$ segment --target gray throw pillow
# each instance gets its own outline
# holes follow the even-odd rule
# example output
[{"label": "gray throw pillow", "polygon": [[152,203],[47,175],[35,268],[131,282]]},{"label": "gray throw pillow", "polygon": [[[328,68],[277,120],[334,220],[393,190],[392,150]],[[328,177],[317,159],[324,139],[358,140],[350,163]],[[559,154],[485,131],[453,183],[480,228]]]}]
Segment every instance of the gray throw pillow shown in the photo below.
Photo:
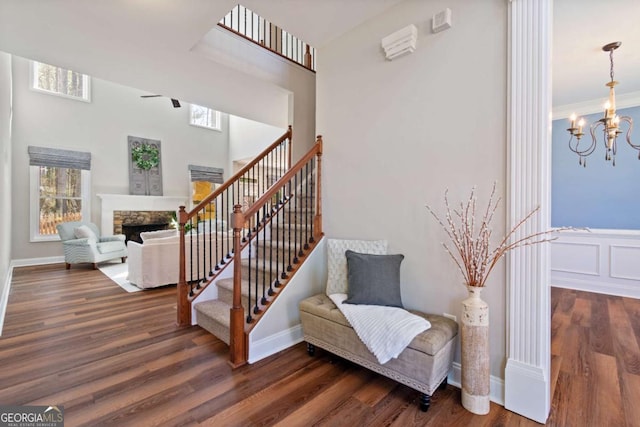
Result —
[{"label": "gray throw pillow", "polygon": [[402,307],[400,284],[400,265],[405,255],[381,255],[363,254],[347,250],[345,254],[347,261],[348,293],[348,298],[344,303]]}]

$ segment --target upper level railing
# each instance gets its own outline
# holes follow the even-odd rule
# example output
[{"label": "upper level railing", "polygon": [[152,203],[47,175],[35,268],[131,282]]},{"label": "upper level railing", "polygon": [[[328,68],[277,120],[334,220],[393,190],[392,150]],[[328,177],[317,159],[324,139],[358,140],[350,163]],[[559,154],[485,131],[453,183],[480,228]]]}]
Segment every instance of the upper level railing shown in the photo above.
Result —
[{"label": "upper level railing", "polygon": [[234,206],[239,205],[247,209],[291,168],[291,146],[292,130],[290,125],[288,131],[192,209],[188,213],[184,206],[180,206],[179,219],[180,241],[180,268],[177,290],[178,294],[177,323],[183,326],[191,324],[191,301],[209,285],[214,279],[232,260],[234,250],[229,218],[233,212]]},{"label": "upper level railing", "polygon": [[275,53],[281,56],[305,67],[313,71],[316,69],[316,50],[308,44],[299,39],[272,23],[261,17],[252,11],[241,5],[236,5],[218,24],[218,25],[270,50]]}]

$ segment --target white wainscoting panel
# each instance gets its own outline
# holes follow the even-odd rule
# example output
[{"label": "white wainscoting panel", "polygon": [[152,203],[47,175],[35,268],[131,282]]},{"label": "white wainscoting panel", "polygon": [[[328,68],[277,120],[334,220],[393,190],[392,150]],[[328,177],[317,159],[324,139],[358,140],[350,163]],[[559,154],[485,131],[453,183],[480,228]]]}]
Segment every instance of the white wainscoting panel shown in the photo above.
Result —
[{"label": "white wainscoting panel", "polygon": [[600,245],[592,243],[570,242],[564,242],[556,241],[551,247],[551,268],[552,270],[578,274],[600,276]]},{"label": "white wainscoting panel", "polygon": [[640,281],[640,246],[620,245],[610,245],[610,276],[614,278],[627,279],[636,281]]},{"label": "white wainscoting panel", "polygon": [[586,230],[566,231],[559,233],[559,238],[551,243],[551,285],[555,286],[605,294],[636,298],[640,298],[640,231],[630,230]]}]

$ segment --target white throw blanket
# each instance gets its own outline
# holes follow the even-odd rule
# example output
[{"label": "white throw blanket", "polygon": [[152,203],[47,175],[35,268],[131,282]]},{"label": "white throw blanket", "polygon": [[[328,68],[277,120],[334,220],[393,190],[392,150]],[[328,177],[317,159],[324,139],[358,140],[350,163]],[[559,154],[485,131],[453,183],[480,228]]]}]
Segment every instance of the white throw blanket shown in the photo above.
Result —
[{"label": "white throw blanket", "polygon": [[358,336],[365,345],[376,357],[380,364],[384,364],[392,358],[396,358],[409,344],[415,336],[431,327],[431,325],[426,319],[408,312],[402,308],[370,305],[342,304],[347,299],[347,295],[338,293],[329,296],[351,325]]}]

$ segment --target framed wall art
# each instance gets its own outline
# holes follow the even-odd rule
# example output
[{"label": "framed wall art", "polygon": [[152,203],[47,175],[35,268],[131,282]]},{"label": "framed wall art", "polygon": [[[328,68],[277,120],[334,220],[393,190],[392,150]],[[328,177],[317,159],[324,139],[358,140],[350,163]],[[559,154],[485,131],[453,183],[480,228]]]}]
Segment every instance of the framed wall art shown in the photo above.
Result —
[{"label": "framed wall art", "polygon": [[129,170],[129,190],[131,195],[144,195],[161,196],[163,195],[161,159],[161,141],[132,136],[128,136]]}]

